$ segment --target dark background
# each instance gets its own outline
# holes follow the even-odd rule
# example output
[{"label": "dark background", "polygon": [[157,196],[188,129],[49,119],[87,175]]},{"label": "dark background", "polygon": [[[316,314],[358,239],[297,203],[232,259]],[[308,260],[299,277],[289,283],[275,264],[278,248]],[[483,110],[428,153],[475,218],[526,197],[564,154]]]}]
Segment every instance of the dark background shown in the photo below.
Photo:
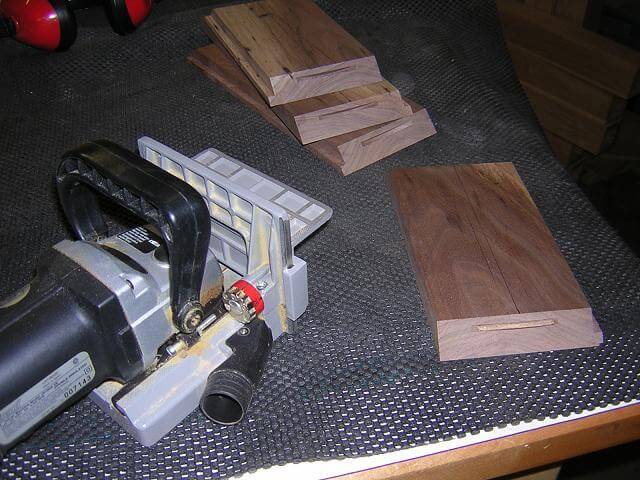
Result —
[{"label": "dark background", "polygon": [[[112,33],[98,10],[80,13],[80,38],[68,53],[50,55],[7,41],[0,42],[0,199],[3,213],[0,217],[0,297],[28,281],[38,255],[68,234],[51,184],[58,158],[67,149],[94,138],[109,138],[133,149],[138,136],[150,136],[190,156],[211,145],[334,207],[334,218],[296,251],[308,262],[311,303],[294,334],[277,340],[247,420],[235,427],[213,426],[197,411],[152,449],[139,446],[89,401],[80,402],[14,449],[0,465],[4,477],[105,477],[225,476],[292,461],[365,455],[437,441],[536,418],[555,417],[640,397],[640,261],[551,153],[512,70],[491,1],[319,2],[329,13],[375,53],[384,75],[404,93],[428,108],[439,134],[348,177],[342,177],[185,63],[190,50],[208,43],[198,24],[210,1],[164,1],[136,34],[122,39]],[[439,363],[385,181],[385,171],[400,166],[513,161],[592,305],[606,339],[600,348]]]}]

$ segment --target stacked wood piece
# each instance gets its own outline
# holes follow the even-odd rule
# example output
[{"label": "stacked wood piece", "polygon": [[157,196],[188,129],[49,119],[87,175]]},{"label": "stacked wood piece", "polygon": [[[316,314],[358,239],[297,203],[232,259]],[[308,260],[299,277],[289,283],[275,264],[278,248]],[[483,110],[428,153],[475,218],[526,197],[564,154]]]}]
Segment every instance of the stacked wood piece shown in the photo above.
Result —
[{"label": "stacked wood piece", "polygon": [[346,175],[436,133],[425,109],[402,97],[397,89],[381,76],[375,57],[310,0],[262,0],[215,8],[204,20],[205,28],[213,43],[193,51],[188,60],[263,116],[267,121],[295,137],[311,151]]},{"label": "stacked wood piece", "polygon": [[581,149],[596,154],[610,147],[614,140],[628,99],[640,92],[640,54],[584,28],[596,17],[600,4],[597,0],[525,0],[521,2],[513,0],[498,0],[497,5],[505,36],[517,74],[534,110],[548,137],[555,154],[561,162],[566,163]]}]

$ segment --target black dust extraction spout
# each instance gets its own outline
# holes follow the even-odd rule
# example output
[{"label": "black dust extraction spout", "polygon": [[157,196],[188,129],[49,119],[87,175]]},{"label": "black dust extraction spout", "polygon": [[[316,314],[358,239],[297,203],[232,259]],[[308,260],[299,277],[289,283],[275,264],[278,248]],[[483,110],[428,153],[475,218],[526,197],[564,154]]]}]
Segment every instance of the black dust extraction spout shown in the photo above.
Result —
[{"label": "black dust extraction spout", "polygon": [[257,319],[242,327],[232,336],[226,342],[233,352],[232,356],[209,376],[206,387],[200,402],[200,407],[206,417],[215,422],[225,425],[232,425],[241,421],[247,410],[257,384],[260,378],[270,350],[272,345],[272,333],[264,321]]}]

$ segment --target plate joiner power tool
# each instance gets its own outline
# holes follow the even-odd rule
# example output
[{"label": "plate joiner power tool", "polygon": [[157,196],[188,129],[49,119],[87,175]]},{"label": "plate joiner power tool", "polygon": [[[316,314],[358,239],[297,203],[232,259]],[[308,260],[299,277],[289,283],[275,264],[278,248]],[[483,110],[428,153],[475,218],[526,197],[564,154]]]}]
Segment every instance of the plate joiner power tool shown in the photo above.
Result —
[{"label": "plate joiner power tool", "polygon": [[[35,279],[0,305],[0,448],[5,451],[46,421],[88,393],[95,402],[144,445],[153,445],[199,405],[206,416],[221,424],[234,424],[243,418],[274,338],[292,329],[292,322],[304,312],[308,303],[306,263],[293,255],[293,247],[326,222],[333,212],[328,207],[212,148],[191,159],[147,137],[137,142],[142,158],[111,142],[97,140],[64,154],[56,179],[61,205],[79,241],[61,240],[39,262]],[[98,193],[131,211],[148,224],[110,237],[98,204]]]}]

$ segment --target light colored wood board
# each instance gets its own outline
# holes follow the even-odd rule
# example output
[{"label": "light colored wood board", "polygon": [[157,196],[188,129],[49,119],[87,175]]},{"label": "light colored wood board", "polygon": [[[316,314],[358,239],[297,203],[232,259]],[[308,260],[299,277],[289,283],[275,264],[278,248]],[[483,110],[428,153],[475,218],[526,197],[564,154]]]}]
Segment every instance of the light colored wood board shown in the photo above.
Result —
[{"label": "light colored wood board", "polygon": [[398,90],[385,80],[374,84],[350,88],[342,91],[327,94],[272,107],[274,111],[304,145],[309,143],[387,122],[411,115],[412,111],[408,104],[403,101]]},{"label": "light colored wood board", "polygon": [[311,0],[262,0],[257,2],[237,4],[214,8],[205,21],[207,33],[213,38],[218,38],[239,63],[242,68],[271,106],[382,81],[375,57],[355,39],[334,21]]},{"label": "light colored wood board", "polygon": [[558,463],[571,458],[640,439],[640,405],[634,405],[565,422],[459,448],[452,449],[437,453],[337,477],[333,480],[482,480],[499,477],[546,465]]},{"label": "light colored wood board", "polygon": [[506,39],[542,56],[559,67],[620,97],[627,99],[640,92],[640,53],[563,19],[543,12],[511,0],[497,0],[498,11]]},{"label": "light colored wood board", "polygon": [[[411,106],[413,113],[401,119],[308,144],[306,148],[319,158],[338,170],[344,175],[350,174],[427,137],[435,134],[435,129],[425,109],[407,99],[403,99]],[[189,55],[188,60],[202,71],[207,77],[225,87],[230,93],[260,114],[264,119],[277,128],[295,138],[293,134],[266,103],[252,83],[247,78],[234,60],[222,47],[216,44],[212,44],[197,49]]]},{"label": "light colored wood board", "polygon": [[602,334],[590,308],[569,310],[556,310],[548,312],[541,312],[463,319],[437,321],[437,334],[440,356],[440,360],[444,361],[536,352],[543,351],[569,349],[578,347],[593,347],[602,343]]},{"label": "light colored wood board", "polygon": [[564,101],[572,106],[605,122],[611,122],[620,120],[626,107],[626,100],[596,86],[578,77],[548,61],[543,57],[522,47],[516,43],[508,42],[508,46],[517,75],[520,80],[541,90],[547,94]]},{"label": "light colored wood board", "polygon": [[523,87],[537,117],[544,129],[552,132],[568,141],[593,154],[597,154],[611,146],[615,140],[619,122],[608,123],[584,112],[561,100],[554,97],[533,86],[521,81]]},{"label": "light colored wood board", "polygon": [[585,28],[596,30],[600,22],[601,17],[604,4],[604,0],[556,0],[555,15],[561,18],[565,19]]},{"label": "light colored wood board", "polygon": [[307,145],[310,150],[315,151],[321,148],[328,156],[339,159],[342,165],[341,170],[344,175],[352,173],[435,134],[436,130],[427,112],[424,108],[405,98],[404,100],[412,107],[412,114],[394,121],[331,138]]},{"label": "light colored wood board", "polygon": [[554,156],[563,166],[567,166],[570,162],[580,156],[582,152],[582,150],[561,137],[547,130],[544,131],[544,132]]},{"label": "light colored wood board", "polygon": [[[585,297],[541,216],[512,164],[502,163],[443,167],[424,167],[393,170],[390,174],[390,182],[395,202],[416,273],[416,278],[438,342],[440,358],[446,360],[566,348],[593,346],[602,340]],[[545,312],[540,325],[527,323],[540,320],[538,312]],[[478,329],[478,325],[494,325],[495,328]],[[473,342],[480,344],[478,348],[472,347]]]}]

